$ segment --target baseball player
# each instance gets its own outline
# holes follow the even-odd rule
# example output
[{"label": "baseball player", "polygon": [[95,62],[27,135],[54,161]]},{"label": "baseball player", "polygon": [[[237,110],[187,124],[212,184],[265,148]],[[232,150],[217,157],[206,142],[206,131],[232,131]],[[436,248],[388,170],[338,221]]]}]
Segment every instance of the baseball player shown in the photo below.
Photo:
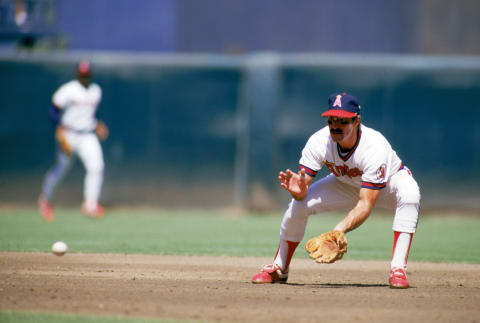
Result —
[{"label": "baseball player", "polygon": [[[281,187],[288,191],[293,198],[284,215],[281,225],[279,246],[272,264],[267,265],[251,279],[253,283],[285,283],[288,277],[290,261],[298,245],[303,238],[309,216],[333,210],[349,210],[348,214],[335,226],[334,231],[346,233],[357,228],[367,219],[375,205],[396,211],[393,220],[394,241],[390,267],[389,282],[391,288],[409,288],[409,283],[406,276],[406,266],[413,235],[416,231],[420,201],[420,192],[417,184],[408,168],[403,165],[401,160],[381,133],[367,127],[361,123],[360,106],[356,97],[345,93],[331,94],[328,100],[328,110],[321,115],[328,119],[328,125],[311,136],[303,149],[300,161],[300,169],[296,174],[289,169],[278,174]],[[318,181],[313,182],[315,176],[324,164],[331,173]]]},{"label": "baseball player", "polygon": [[48,221],[53,221],[54,215],[50,201],[59,182],[71,167],[75,154],[81,160],[86,170],[84,185],[84,198],[82,206],[82,210],[85,215],[93,217],[100,217],[103,213],[103,209],[98,202],[103,181],[104,163],[102,149],[98,139],[105,140],[108,135],[108,129],[102,121],[96,119],[96,112],[102,97],[101,88],[96,84],[91,82],[91,64],[87,61],[82,61],[77,65],[76,79],[70,81],[60,87],[53,95],[53,104],[50,110],[50,117],[56,125],[55,136],[58,144],[57,159],[56,163],[47,173],[44,180],[40,196],[38,200],[39,208],[44,219]]}]

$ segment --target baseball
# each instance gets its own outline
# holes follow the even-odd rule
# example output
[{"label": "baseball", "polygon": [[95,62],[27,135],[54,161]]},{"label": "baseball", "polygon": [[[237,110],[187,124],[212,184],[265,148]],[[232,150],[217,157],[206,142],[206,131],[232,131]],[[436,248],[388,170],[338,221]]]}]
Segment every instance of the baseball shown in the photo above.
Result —
[{"label": "baseball", "polygon": [[68,249],[67,244],[61,241],[56,241],[52,246],[52,251],[55,255],[60,256],[64,255]]}]

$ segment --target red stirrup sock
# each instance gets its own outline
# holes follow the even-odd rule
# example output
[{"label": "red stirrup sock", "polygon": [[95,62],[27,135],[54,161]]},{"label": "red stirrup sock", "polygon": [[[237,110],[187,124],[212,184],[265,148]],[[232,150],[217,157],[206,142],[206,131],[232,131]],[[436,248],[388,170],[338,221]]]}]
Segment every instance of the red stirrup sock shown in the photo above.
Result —
[{"label": "red stirrup sock", "polygon": [[274,264],[276,264],[281,268],[283,272],[288,272],[288,270],[291,260],[296,249],[300,242],[296,242],[284,240],[281,239],[278,247],[277,252],[274,258]]},{"label": "red stirrup sock", "polygon": [[413,236],[413,233],[407,233],[394,231],[394,240],[393,244],[391,264],[391,268],[400,268],[405,270],[406,268],[409,253]]}]

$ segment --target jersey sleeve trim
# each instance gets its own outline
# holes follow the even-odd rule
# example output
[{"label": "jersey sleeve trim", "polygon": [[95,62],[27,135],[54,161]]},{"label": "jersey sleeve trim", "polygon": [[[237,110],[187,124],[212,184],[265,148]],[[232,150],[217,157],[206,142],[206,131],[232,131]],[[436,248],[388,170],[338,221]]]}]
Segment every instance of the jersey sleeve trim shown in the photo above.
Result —
[{"label": "jersey sleeve trim", "polygon": [[61,117],[61,113],[59,108],[52,104],[49,109],[49,117],[53,124],[56,125],[60,122]]},{"label": "jersey sleeve trim", "polygon": [[378,183],[362,182],[361,184],[361,188],[365,188],[370,189],[377,190],[384,189],[382,188],[386,187],[386,183]]},{"label": "jersey sleeve trim", "polygon": [[317,171],[315,171],[305,166],[300,164],[299,167],[300,169],[304,169],[306,174],[312,177],[315,177],[317,173]]}]

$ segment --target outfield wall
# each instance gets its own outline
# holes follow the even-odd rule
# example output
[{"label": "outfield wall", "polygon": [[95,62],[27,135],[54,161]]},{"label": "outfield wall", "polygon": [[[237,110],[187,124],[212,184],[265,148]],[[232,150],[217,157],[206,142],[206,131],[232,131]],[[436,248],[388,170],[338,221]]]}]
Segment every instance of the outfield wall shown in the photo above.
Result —
[{"label": "outfield wall", "polygon": [[[480,124],[475,113],[480,108],[476,98],[480,92],[480,58],[468,57],[383,56],[373,55],[283,55],[272,53],[256,53],[245,56],[197,55],[137,55],[90,52],[86,53],[10,56],[0,56],[0,157],[0,203],[34,203],[39,191],[43,174],[54,161],[53,127],[49,122],[47,113],[52,94],[58,86],[72,78],[75,64],[81,58],[91,59],[94,65],[94,78],[103,88],[104,98],[100,108],[102,117],[110,127],[111,133],[104,146],[106,164],[103,200],[108,205],[145,204],[188,207],[241,205],[257,209],[284,208],[289,198],[278,186],[276,176],[279,170],[287,168],[296,169],[301,150],[310,134],[326,124],[320,114],[330,93],[340,90],[354,94],[361,100],[363,123],[382,132],[418,180],[422,189],[424,205],[428,207],[462,207],[479,209],[480,149]],[[56,193],[56,203],[76,203],[80,201],[83,169],[78,164]]]}]

